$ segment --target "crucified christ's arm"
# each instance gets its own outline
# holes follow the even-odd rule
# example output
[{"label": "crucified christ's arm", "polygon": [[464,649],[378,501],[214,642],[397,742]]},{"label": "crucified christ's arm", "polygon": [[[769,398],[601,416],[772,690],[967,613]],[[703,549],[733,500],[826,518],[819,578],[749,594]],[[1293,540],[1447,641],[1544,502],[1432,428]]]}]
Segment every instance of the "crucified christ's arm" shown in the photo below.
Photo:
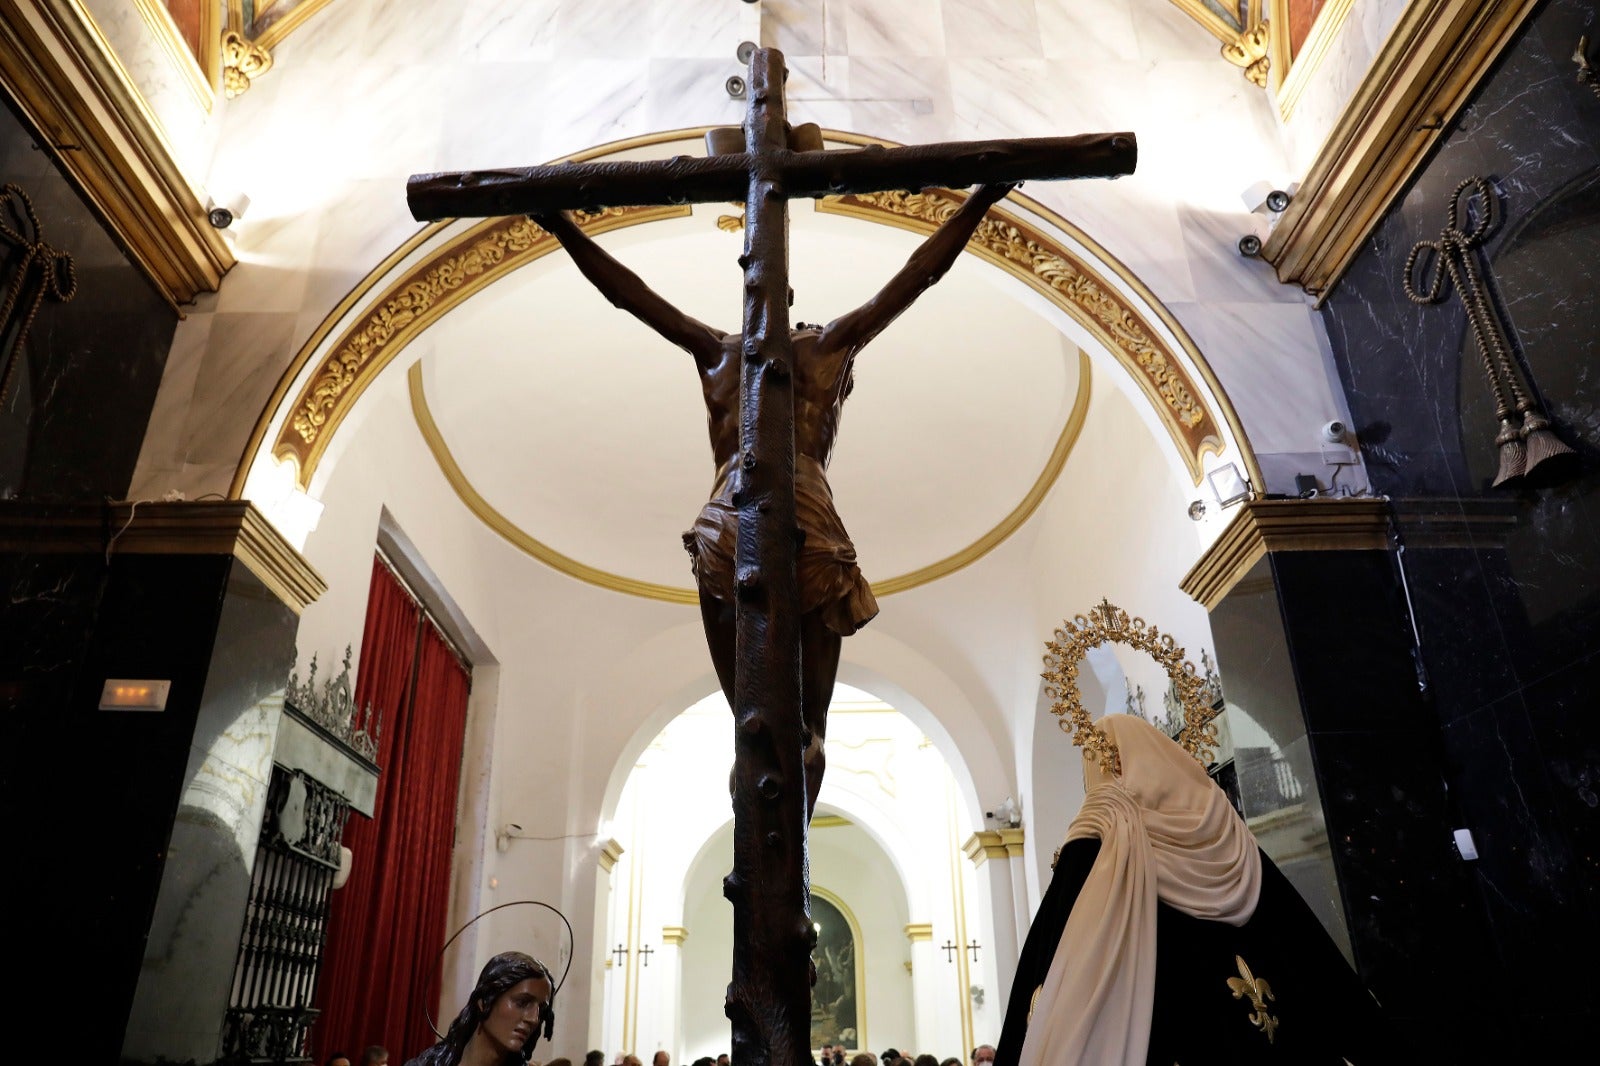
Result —
[{"label": "crucified christ's arm", "polygon": [[1015,188],[1016,184],[985,184],[971,194],[963,205],[918,247],[901,270],[868,302],[828,324],[821,335],[821,345],[832,350],[858,351],[880,333],[924,292],[948,272],[983,219],[988,208]]},{"label": "crucified christ's arm", "polygon": [[681,311],[651,289],[633,272],[602,249],[564,212],[531,216],[536,223],[558,239],[579,269],[610,303],[628,312],[673,344],[689,352],[701,366],[716,362],[724,335]]}]

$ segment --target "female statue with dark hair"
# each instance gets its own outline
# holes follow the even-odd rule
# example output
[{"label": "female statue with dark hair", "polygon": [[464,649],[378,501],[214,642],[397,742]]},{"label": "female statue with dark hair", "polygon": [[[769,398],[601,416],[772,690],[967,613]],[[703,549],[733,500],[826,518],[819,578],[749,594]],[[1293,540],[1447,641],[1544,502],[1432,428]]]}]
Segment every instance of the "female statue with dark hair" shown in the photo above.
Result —
[{"label": "female statue with dark hair", "polygon": [[529,1061],[541,1033],[548,1041],[553,1031],[555,983],[548,969],[539,961],[521,952],[507,952],[494,956],[485,966],[468,1001],[451,1024],[443,1039],[410,1061],[406,1066],[520,1066]]}]

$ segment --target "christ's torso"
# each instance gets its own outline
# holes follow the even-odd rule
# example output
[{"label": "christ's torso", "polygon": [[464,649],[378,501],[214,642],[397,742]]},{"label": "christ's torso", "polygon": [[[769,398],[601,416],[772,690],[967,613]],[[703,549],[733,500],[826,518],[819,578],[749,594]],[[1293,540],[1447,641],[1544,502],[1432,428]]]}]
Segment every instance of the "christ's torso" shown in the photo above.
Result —
[{"label": "christ's torso", "polygon": [[[807,456],[827,467],[853,365],[853,353],[825,348],[820,330],[808,328],[790,332],[794,364],[795,447],[797,456]],[[739,453],[739,411],[742,334],[726,334],[715,362],[701,367],[701,381],[714,460],[718,470]]]}]

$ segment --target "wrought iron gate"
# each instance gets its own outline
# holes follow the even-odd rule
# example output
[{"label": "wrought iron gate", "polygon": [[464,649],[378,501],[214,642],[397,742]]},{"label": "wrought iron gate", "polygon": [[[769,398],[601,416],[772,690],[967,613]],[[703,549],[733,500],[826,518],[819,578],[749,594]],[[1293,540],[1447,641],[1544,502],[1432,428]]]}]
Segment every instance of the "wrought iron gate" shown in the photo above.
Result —
[{"label": "wrought iron gate", "polygon": [[325,938],[329,898],[340,861],[340,840],[350,808],[343,796],[301,772],[274,765],[224,1030],[224,1061],[243,1063],[282,1064],[310,1062],[309,1032],[318,1012],[311,1007]]}]

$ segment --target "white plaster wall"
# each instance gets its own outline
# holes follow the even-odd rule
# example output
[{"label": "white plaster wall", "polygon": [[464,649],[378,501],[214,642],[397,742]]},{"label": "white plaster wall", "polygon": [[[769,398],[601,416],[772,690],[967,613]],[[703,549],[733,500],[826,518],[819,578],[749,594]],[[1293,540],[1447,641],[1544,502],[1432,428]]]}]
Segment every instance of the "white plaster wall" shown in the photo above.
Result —
[{"label": "white plaster wall", "polygon": [[[1170,634],[1199,668],[1201,650],[1212,648],[1208,613],[1178,587],[1205,542],[1231,517],[1200,491],[1175,479],[1152,438],[1115,433],[1129,399],[1116,390],[1096,389],[1074,458],[1032,525],[1028,566],[1031,573],[1029,632],[1015,643],[1017,689],[1010,706],[1025,830],[1030,842],[1029,897],[1036,907],[1048,882],[1050,856],[1062,840],[1082,794],[1079,753],[1041,698],[1044,646],[1062,620],[1085,613],[1104,599]],[[1087,668],[1081,683],[1086,707],[1096,715],[1108,705],[1120,711],[1123,697],[1120,676],[1145,689],[1149,713],[1161,714],[1166,675],[1153,659],[1124,645],[1110,646],[1115,667],[1100,666],[1106,677],[1089,684]],[[1208,518],[1196,524],[1184,513],[1189,499],[1208,498]]]}]

